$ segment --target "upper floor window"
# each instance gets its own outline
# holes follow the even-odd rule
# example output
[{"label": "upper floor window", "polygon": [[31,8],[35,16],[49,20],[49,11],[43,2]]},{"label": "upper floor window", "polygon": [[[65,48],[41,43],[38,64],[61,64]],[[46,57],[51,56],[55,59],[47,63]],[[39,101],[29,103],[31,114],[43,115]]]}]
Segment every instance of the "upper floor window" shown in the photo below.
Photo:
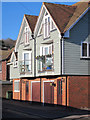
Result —
[{"label": "upper floor window", "polygon": [[25,27],[25,45],[29,44],[29,28],[27,27]]},{"label": "upper floor window", "polygon": [[44,38],[46,38],[50,36],[50,31],[54,29],[55,29],[55,25],[54,25],[53,21],[48,14],[44,16]]},{"label": "upper floor window", "polygon": [[89,58],[90,56],[90,43],[88,43],[84,42],[83,44],[82,42],[82,54],[81,52],[82,56],[82,57],[87,58]]},{"label": "upper floor window", "polygon": [[40,55],[45,55],[52,54],[53,50],[52,51],[53,47],[52,49],[52,44],[44,46],[42,46],[40,48]]}]

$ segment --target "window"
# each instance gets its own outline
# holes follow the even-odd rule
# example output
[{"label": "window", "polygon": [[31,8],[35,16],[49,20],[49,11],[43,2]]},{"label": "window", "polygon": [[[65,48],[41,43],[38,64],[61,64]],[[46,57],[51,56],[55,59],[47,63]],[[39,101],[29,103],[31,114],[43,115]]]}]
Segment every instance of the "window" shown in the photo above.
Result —
[{"label": "window", "polygon": [[15,80],[14,83],[14,92],[19,92],[20,90],[20,83],[19,85],[20,81],[21,80]]},{"label": "window", "polygon": [[43,56],[44,55],[52,54],[52,44],[49,45],[41,47],[43,49],[40,49]]},{"label": "window", "polygon": [[86,58],[90,57],[90,43],[82,43],[82,57]]},{"label": "window", "polygon": [[51,30],[55,29],[55,26],[52,20],[51,22]]},{"label": "window", "polygon": [[28,52],[23,52],[22,57],[22,61],[20,61],[20,73],[25,73],[23,74],[27,73],[31,73],[32,71],[32,51],[26,51]]},{"label": "window", "polygon": [[50,33],[50,17],[46,16],[45,19],[44,32],[44,38],[45,38],[49,37]]},{"label": "window", "polygon": [[16,68],[18,65],[18,61],[14,61],[13,63],[13,67]]},{"label": "window", "polygon": [[2,62],[0,62],[0,71],[2,71]]},{"label": "window", "polygon": [[53,54],[52,49],[52,44],[49,45],[41,47],[43,46],[40,47],[40,52],[41,54],[39,55],[43,55],[38,59],[38,69],[39,71],[52,70],[53,68],[53,57],[52,52]]},{"label": "window", "polygon": [[28,27],[25,27],[25,45],[29,44],[29,31]]}]

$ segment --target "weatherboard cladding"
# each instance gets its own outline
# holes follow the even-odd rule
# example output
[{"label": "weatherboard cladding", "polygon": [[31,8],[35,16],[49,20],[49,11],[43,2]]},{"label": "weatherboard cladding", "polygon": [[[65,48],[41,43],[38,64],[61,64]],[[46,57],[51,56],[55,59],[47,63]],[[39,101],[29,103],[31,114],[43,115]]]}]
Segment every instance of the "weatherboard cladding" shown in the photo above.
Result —
[{"label": "weatherboard cladding", "polygon": [[70,36],[69,39],[64,39],[64,73],[67,74],[82,75],[86,75],[90,74],[88,70],[90,70],[87,68],[90,68],[90,60],[79,59],[81,58],[81,42],[85,42],[86,41],[87,43],[88,39],[89,41],[88,36],[89,38],[88,33],[89,35],[88,31],[89,33],[88,28],[88,12],[76,25],[72,28],[70,32]]}]

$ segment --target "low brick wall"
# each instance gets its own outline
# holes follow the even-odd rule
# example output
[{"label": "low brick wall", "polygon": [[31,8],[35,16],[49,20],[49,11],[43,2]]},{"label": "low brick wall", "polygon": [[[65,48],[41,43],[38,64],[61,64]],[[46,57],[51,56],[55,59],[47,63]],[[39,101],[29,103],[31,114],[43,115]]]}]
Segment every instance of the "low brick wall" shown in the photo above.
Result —
[{"label": "low brick wall", "polygon": [[2,98],[6,98],[6,95],[8,91],[13,91],[12,86],[13,88],[12,84],[6,84],[2,85]]},{"label": "low brick wall", "polygon": [[68,106],[70,106],[78,108],[86,108],[90,107],[89,101],[90,91],[89,93],[90,76],[69,76],[68,79]]}]

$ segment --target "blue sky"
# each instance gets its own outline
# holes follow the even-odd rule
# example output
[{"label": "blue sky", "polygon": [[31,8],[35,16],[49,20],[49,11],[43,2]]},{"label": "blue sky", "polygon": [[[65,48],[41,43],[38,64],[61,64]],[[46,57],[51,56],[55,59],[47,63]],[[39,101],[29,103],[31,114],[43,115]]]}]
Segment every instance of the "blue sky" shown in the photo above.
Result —
[{"label": "blue sky", "polygon": [[[21,24],[24,14],[36,15],[38,16],[40,11],[41,5],[42,7],[42,2],[2,2],[2,38],[5,39],[10,38],[14,40],[16,40],[18,36],[19,31]],[[75,3],[67,2],[66,3],[62,3],[61,4],[65,4],[70,5]],[[55,1],[54,3],[56,3]],[[59,3],[57,3],[59,4],[61,3]]]}]

